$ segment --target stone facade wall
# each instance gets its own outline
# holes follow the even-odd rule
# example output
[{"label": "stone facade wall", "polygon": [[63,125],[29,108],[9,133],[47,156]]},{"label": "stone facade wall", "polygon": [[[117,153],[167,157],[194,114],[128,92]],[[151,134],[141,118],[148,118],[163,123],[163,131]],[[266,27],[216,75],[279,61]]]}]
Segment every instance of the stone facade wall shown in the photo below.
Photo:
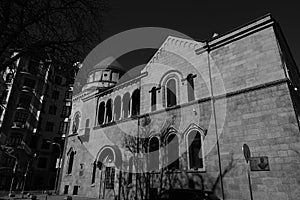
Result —
[{"label": "stone facade wall", "polygon": [[[90,121],[89,132],[85,129],[79,130],[78,135],[69,135],[67,151],[72,147],[77,152],[72,175],[66,175],[67,162],[65,162],[61,188],[62,192],[65,185],[80,185],[79,195],[112,199],[119,196],[125,200],[127,196],[133,198],[135,194],[141,195],[141,191],[135,191],[137,183],[134,175],[132,185],[127,185],[129,157],[138,156],[141,161],[140,165],[147,163],[147,155],[141,154],[142,148],[139,154],[129,152],[123,139],[128,136],[149,138],[153,136],[159,136],[161,141],[167,130],[175,131],[179,139],[179,151],[180,169],[173,173],[167,173],[163,170],[152,173],[141,175],[139,180],[144,180],[139,185],[145,192],[150,188],[155,188],[159,191],[163,188],[173,187],[194,188],[210,190],[214,190],[218,196],[222,198],[222,185],[219,178],[223,175],[223,184],[225,199],[235,200],[250,199],[247,175],[247,165],[243,156],[242,147],[245,143],[249,145],[253,156],[268,156],[270,171],[263,171],[251,172],[251,176],[254,199],[277,199],[296,200],[299,195],[299,155],[294,151],[299,145],[299,132],[289,90],[287,84],[276,38],[273,27],[269,27],[238,38],[238,30],[233,35],[233,42],[213,48],[218,42],[229,40],[226,35],[210,42],[211,51],[203,44],[172,37],[167,38],[158,52],[142,71],[144,75],[139,82],[115,91],[110,95],[105,95],[106,99],[132,90],[133,87],[141,86],[140,105],[141,115],[134,118],[123,119],[103,126],[96,126],[97,98],[87,98],[81,103],[74,105],[72,112],[80,111],[82,124],[88,117]],[[107,145],[116,145],[120,150],[123,162],[121,167],[117,168],[115,175],[115,186],[113,190],[108,190],[104,196],[99,192],[103,190],[103,177],[104,171],[97,169],[95,184],[91,184],[92,164],[99,156],[99,151]],[[188,169],[186,135],[191,127],[200,131],[203,138],[204,168],[198,171]],[[171,77],[175,77],[177,89],[177,101],[180,106],[166,109],[166,93],[165,86],[166,80]],[[197,75],[194,79],[195,100],[188,102],[186,77],[190,74]],[[157,87],[157,107],[155,111],[150,113],[151,97],[149,92],[152,87]],[[165,149],[159,150],[160,160],[160,166],[164,166]],[[84,164],[84,175],[79,178],[80,168],[80,163]],[[202,53],[194,53],[198,49],[203,49]]]}]

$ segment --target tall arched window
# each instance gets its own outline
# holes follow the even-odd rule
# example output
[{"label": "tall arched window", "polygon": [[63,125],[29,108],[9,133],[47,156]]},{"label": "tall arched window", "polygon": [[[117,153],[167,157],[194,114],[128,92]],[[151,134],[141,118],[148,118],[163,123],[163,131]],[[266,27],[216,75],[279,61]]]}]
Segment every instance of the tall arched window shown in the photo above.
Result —
[{"label": "tall arched window", "polygon": [[101,102],[99,106],[98,113],[98,121],[99,125],[103,124],[104,120],[105,108],[105,103],[103,102]]},{"label": "tall arched window", "polygon": [[72,172],[73,165],[75,153],[74,151],[71,151],[69,156],[68,163],[67,174],[71,174]]},{"label": "tall arched window", "polygon": [[140,109],[140,91],[141,90],[137,89],[133,92],[132,97],[132,116],[134,116],[139,115]]},{"label": "tall arched window", "polygon": [[78,131],[80,123],[80,113],[78,112],[74,114],[76,115],[75,116],[73,122],[72,132],[75,133]]},{"label": "tall arched window", "polygon": [[106,104],[106,122],[111,122],[112,120],[112,101],[113,100],[109,99]]},{"label": "tall arched window", "polygon": [[173,79],[168,80],[166,86],[166,88],[167,92],[166,90],[167,102],[166,100],[167,104],[167,107],[171,107],[177,104],[177,100],[176,97],[177,93],[175,92],[177,92],[176,87],[176,83],[175,79],[171,78]]},{"label": "tall arched window", "polygon": [[159,168],[159,139],[156,137],[152,137],[149,142],[149,157],[148,170],[151,171],[158,170]]},{"label": "tall arched window", "polygon": [[170,134],[167,139],[167,159],[168,169],[170,170],[179,169],[179,142],[178,138],[176,134]]},{"label": "tall arched window", "polygon": [[194,130],[190,131],[187,138],[188,146],[188,160],[189,168],[192,169],[199,169],[203,168],[203,157],[202,150],[201,135],[198,131]]},{"label": "tall arched window", "polygon": [[128,92],[124,94],[123,99],[123,108],[124,118],[127,118],[129,116],[130,106],[130,95]]},{"label": "tall arched window", "polygon": [[119,96],[117,96],[114,101],[114,118],[115,120],[119,120],[121,116],[121,97]]},{"label": "tall arched window", "polygon": [[187,77],[187,87],[188,97],[188,101],[192,101],[195,100],[194,89],[194,78],[193,74],[189,74]]}]

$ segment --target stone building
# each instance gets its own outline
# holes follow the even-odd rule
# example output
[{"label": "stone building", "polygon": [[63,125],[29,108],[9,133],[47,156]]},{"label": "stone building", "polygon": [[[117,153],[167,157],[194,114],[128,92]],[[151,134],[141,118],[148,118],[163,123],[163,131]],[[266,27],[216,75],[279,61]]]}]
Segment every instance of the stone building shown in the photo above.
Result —
[{"label": "stone building", "polygon": [[[71,109],[71,100],[72,90],[70,79],[60,72],[57,67],[54,71],[54,66],[51,60],[47,54],[37,55],[28,55],[23,56],[19,59],[11,66],[1,73],[1,79],[3,76],[3,82],[4,88],[1,95],[0,130],[1,130],[0,139],[1,148],[0,155],[0,190],[9,190],[12,181],[13,169],[16,162],[16,174],[13,186],[13,190],[22,190],[25,176],[27,170],[27,178],[24,190],[36,190],[53,189],[56,181],[56,161],[59,156],[58,143],[63,149],[64,139],[68,126],[68,119]],[[51,145],[54,141],[57,145]]]},{"label": "stone building", "polygon": [[[295,200],[299,198],[300,185],[299,139],[299,72],[278,24],[271,16],[267,15],[243,26],[204,42],[190,40],[169,36],[148,63],[137,76],[129,80],[122,80],[122,75],[127,72],[115,61],[104,62],[87,69],[86,83],[77,94],[73,95],[71,116],[72,126],[67,137],[67,144],[65,148],[63,169],[60,186],[60,193],[83,196],[96,197],[102,199],[151,199],[167,188],[189,188],[213,191],[219,198],[231,200],[250,199],[247,171],[249,170],[254,199],[278,199]],[[245,143],[251,150],[250,162],[246,162],[242,149]]]}]

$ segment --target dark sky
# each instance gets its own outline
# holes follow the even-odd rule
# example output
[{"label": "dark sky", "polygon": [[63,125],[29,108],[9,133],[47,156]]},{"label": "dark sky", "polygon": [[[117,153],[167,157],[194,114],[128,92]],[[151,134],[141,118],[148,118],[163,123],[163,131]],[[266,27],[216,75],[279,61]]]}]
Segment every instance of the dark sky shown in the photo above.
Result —
[{"label": "dark sky", "polygon": [[[193,1],[189,0],[183,1],[159,0],[153,0],[149,1],[145,0],[111,0],[111,10],[108,15],[104,19],[104,28],[103,39],[126,30],[141,27],[161,27],[176,30],[200,41],[208,39],[215,33],[223,34],[246,23],[269,13],[278,21],[288,42],[298,66],[300,62],[300,25],[299,21],[300,17],[299,7],[296,1],[292,2],[284,1],[272,1],[268,2],[260,1],[222,1],[204,0]],[[121,64],[125,66],[132,65],[132,67],[139,64],[146,63],[153,53],[153,51],[144,51],[143,53],[139,52],[135,52],[122,57],[118,59]],[[166,38],[161,38],[160,45]]]}]

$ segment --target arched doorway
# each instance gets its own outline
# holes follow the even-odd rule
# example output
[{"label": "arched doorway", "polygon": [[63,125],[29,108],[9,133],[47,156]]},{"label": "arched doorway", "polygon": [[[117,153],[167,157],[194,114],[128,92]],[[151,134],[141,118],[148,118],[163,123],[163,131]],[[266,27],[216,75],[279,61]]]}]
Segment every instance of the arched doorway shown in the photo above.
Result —
[{"label": "arched doorway", "polygon": [[118,190],[119,186],[119,182],[117,178],[117,173],[119,173],[119,170],[122,163],[122,158],[121,153],[118,147],[116,146],[109,146],[107,145],[100,149],[98,153],[96,162],[98,167],[100,171],[100,179],[99,194],[99,198],[102,199],[108,199],[115,198],[116,195],[118,195]]}]

